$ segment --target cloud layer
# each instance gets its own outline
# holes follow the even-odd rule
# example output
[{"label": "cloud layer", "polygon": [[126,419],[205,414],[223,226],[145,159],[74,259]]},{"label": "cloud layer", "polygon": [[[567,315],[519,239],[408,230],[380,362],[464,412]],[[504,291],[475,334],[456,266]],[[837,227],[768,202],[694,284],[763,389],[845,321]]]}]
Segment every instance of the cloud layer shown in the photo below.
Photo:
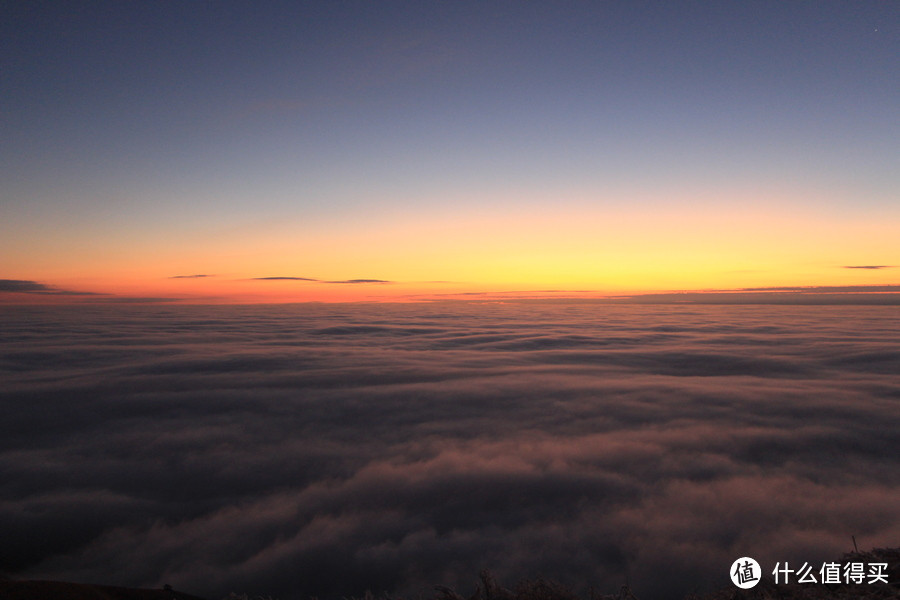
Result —
[{"label": "cloud layer", "polygon": [[117,307],[17,308],[0,315],[0,369],[4,414],[0,429],[0,567],[14,576],[153,586],[165,583],[213,598],[234,591],[290,598],[361,594],[367,589],[413,595],[440,583],[470,591],[479,568],[490,567],[503,582],[541,574],[573,585],[613,592],[627,576],[640,597],[677,598],[698,587],[724,585],[731,561],[746,554],[772,567],[776,561],[819,562],[846,551],[852,534],[864,547],[897,544],[900,428],[900,327],[892,307],[598,306],[560,305],[460,306],[314,305],[235,307]]}]

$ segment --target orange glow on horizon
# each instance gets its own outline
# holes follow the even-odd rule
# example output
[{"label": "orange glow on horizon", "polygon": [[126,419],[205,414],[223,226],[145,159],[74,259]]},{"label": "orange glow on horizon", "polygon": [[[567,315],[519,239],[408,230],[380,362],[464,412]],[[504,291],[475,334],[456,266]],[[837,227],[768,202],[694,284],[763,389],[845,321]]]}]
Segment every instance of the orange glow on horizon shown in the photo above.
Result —
[{"label": "orange glow on horizon", "polygon": [[[18,257],[15,270],[4,273],[6,278],[38,281],[57,290],[92,292],[99,296],[6,294],[3,303],[81,302],[111,298],[160,298],[195,303],[270,303],[292,302],[411,301],[470,293],[568,294],[574,296],[601,296],[679,290],[714,290],[785,286],[880,285],[896,283],[896,269],[848,269],[844,266],[878,264],[877,257],[899,256],[892,220],[857,217],[785,208],[772,199],[766,204],[731,201],[726,208],[709,201],[665,203],[644,197],[635,209],[613,208],[602,200],[571,199],[558,208],[543,197],[519,204],[497,200],[479,208],[433,210],[426,214],[367,216],[351,222],[287,220],[209,230],[164,244],[152,232],[120,233],[116,245],[102,251],[73,244],[74,250],[52,256],[38,252]],[[334,283],[362,279],[378,282]]]}]

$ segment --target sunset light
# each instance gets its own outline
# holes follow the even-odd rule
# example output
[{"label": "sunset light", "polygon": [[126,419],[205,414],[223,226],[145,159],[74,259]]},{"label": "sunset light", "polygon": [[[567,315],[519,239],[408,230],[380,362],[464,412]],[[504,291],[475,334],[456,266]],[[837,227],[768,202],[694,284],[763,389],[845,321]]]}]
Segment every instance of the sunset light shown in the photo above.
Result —
[{"label": "sunset light", "polygon": [[8,0],[0,16],[0,600],[686,600],[898,597],[900,553],[900,0],[90,0]]},{"label": "sunset light", "polygon": [[[660,8],[647,16],[623,3],[580,8],[543,5],[480,11],[460,4],[432,8],[401,6],[366,17],[348,7],[302,4],[269,13],[231,2],[215,9],[176,4],[167,11],[150,7],[60,11],[56,18],[23,8],[8,24],[4,105],[3,216],[0,226],[1,278],[94,295],[30,296],[0,288],[0,303],[89,302],[99,297],[205,303],[401,300],[453,292],[560,289],[603,296],[627,292],[763,287],[895,284],[900,263],[895,62],[898,36],[890,3],[834,13],[800,5],[757,15],[752,8]],[[391,285],[272,284],[263,277],[391,281]],[[881,270],[846,270],[854,265],[883,266]]]}]

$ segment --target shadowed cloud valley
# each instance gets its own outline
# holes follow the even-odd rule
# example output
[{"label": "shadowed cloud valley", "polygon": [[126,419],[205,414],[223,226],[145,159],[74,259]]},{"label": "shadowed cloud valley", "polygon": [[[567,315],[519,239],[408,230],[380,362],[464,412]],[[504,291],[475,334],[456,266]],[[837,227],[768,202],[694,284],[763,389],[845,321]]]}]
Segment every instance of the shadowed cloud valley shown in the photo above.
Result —
[{"label": "shadowed cloud valley", "polygon": [[895,307],[515,305],[454,303],[429,305],[125,306],[11,307],[0,313],[0,370],[5,417],[0,424],[0,567],[8,576],[156,587],[166,583],[210,598],[241,590],[281,598],[358,596],[369,590],[414,595],[440,584],[467,590],[477,570],[488,567],[504,582],[542,574],[581,589],[615,590],[628,578],[639,597],[677,599],[690,591],[727,585],[727,567],[739,556],[753,556],[765,567],[778,561],[815,562],[841,555],[853,534],[867,547],[895,545],[900,533],[897,521],[900,337]]}]

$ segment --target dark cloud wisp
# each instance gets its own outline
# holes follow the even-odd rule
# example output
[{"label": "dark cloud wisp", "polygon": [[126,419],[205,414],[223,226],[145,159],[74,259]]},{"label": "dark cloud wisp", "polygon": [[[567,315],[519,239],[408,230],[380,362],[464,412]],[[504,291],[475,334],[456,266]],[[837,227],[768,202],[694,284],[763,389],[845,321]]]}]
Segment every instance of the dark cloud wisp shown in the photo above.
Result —
[{"label": "dark cloud wisp", "polygon": [[260,277],[252,278],[253,280],[264,281],[276,281],[285,280],[304,281],[317,282],[321,280],[310,278],[305,277],[285,276],[273,276],[271,277]]},{"label": "dark cloud wisp", "polygon": [[87,292],[68,290],[58,288],[33,281],[27,280],[22,280],[0,279],[0,292],[51,295],[80,296],[86,296],[101,295],[94,292]]},{"label": "dark cloud wisp", "polygon": [[891,268],[895,267],[892,265],[853,265],[849,266],[845,266],[842,268],[849,269],[854,269],[875,270]]},{"label": "dark cloud wisp", "polygon": [[391,281],[376,279],[361,279],[339,280],[324,280],[312,278],[288,276],[279,276],[275,277],[261,277],[253,278],[253,280],[266,280],[273,281],[286,280],[305,281],[332,284],[377,284],[392,283]]},{"label": "dark cloud wisp", "polygon": [[338,284],[381,284],[392,283],[391,281],[378,279],[352,279],[348,280],[327,281],[323,283]]}]

